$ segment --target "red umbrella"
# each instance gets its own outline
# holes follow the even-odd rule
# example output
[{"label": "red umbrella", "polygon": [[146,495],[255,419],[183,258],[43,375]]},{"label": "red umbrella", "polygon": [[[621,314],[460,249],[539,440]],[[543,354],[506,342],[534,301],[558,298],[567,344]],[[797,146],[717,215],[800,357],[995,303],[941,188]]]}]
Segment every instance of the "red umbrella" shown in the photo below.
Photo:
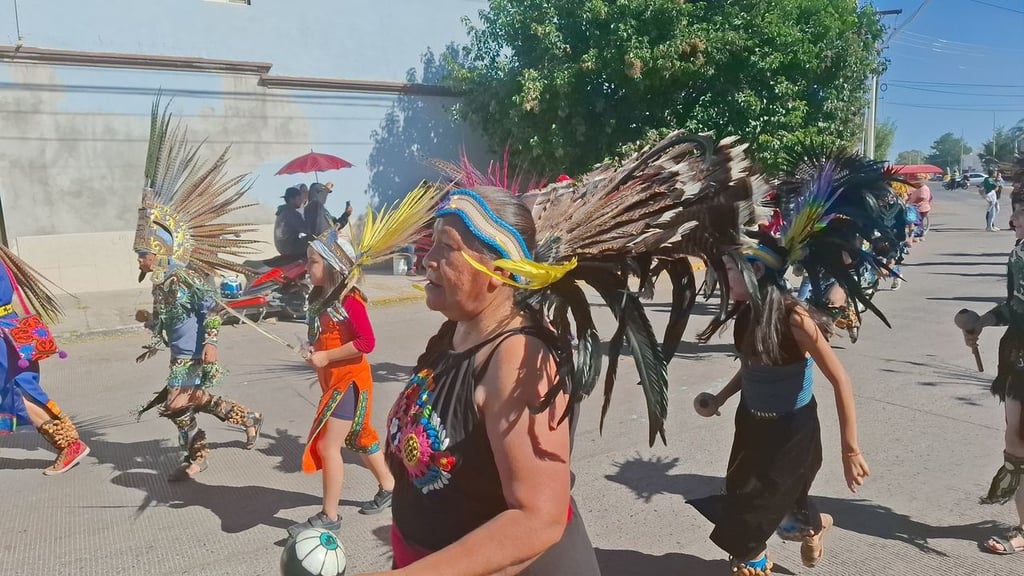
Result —
[{"label": "red umbrella", "polygon": [[943,170],[933,165],[927,164],[920,164],[918,165],[897,165],[893,166],[896,173],[901,174],[943,174]]},{"label": "red umbrella", "polygon": [[354,165],[339,157],[327,154],[320,153],[316,153],[311,150],[311,152],[290,161],[275,174],[279,175],[294,174],[336,170],[351,167]]}]

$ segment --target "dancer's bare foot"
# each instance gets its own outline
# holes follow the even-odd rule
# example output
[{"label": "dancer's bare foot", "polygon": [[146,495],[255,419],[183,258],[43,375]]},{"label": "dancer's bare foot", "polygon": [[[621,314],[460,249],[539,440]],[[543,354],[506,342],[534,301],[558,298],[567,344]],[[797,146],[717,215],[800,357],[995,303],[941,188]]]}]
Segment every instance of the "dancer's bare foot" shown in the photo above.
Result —
[{"label": "dancer's bare foot", "polygon": [[187,462],[183,463],[168,476],[168,480],[172,482],[178,482],[192,479],[197,475],[206,469],[208,466],[207,461],[203,460],[202,461],[193,463]]}]

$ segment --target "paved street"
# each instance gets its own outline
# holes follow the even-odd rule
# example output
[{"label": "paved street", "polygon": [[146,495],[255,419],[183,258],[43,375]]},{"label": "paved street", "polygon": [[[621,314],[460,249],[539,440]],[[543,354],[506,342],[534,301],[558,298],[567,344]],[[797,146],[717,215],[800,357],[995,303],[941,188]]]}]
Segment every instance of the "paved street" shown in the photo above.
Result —
[{"label": "paved street", "polygon": [[[275,575],[286,527],[319,510],[320,477],[300,473],[301,451],[319,393],[311,372],[287,350],[242,326],[222,334],[222,359],[231,372],[219,393],[266,412],[264,434],[254,452],[242,450],[243,434],[208,418],[204,423],[214,446],[210,468],[193,483],[173,485],[163,479],[179,460],[171,424],[150,414],[137,424],[128,412],[149,399],[165,375],[165,356],[138,366],[132,361],[146,339],[138,333],[70,344],[68,360],[46,362],[43,385],[76,420],[93,453],[78,469],[58,478],[45,478],[39,472],[53,457],[38,435],[27,431],[0,440],[0,482],[5,497],[4,538],[0,540],[0,575]],[[876,300],[895,326],[891,331],[871,316],[857,345],[843,338],[835,344],[856,385],[862,446],[873,474],[857,496],[844,487],[835,409],[829,384],[819,375],[817,387],[826,459],[813,491],[822,509],[835,515],[837,527],[826,540],[826,561],[812,572],[800,566],[798,545],[770,542],[778,573],[831,575],[936,573],[1014,575],[1024,573],[1024,559],[981,554],[975,545],[1014,517],[1012,507],[982,507],[976,503],[1001,461],[1002,410],[986,389],[995,369],[998,329],[982,337],[987,373],[978,375],[951,318],[964,305],[984,311],[1005,294],[1003,265],[1014,238],[1010,232],[983,233],[983,203],[974,191],[946,192],[936,183],[933,229],[926,242],[916,245],[906,271],[909,282],[898,292],[879,292]],[[668,446],[646,447],[645,411],[631,362],[624,361],[604,436],[596,430],[601,398],[587,399],[573,458],[577,481],[574,492],[606,575],[728,575],[726,556],[707,539],[712,525],[686,501],[720,491],[731,441],[733,400],[719,419],[703,420],[690,409],[694,394],[721,386],[736,370],[726,338],[701,347],[686,342],[672,365]],[[374,423],[380,425],[406,374],[440,319],[417,302],[371,309],[379,344],[371,358],[377,383]],[[353,459],[346,471],[343,541],[352,565],[349,575],[388,566],[388,513],[374,517],[357,515],[355,505],[376,491],[372,476]],[[304,332],[304,326],[280,323],[269,328],[293,342]],[[649,307],[660,327],[668,313],[661,293]],[[610,315],[604,310],[602,335],[609,337]],[[703,315],[691,321],[691,333],[707,321]],[[1009,207],[1006,199],[999,222],[1005,228]]]}]

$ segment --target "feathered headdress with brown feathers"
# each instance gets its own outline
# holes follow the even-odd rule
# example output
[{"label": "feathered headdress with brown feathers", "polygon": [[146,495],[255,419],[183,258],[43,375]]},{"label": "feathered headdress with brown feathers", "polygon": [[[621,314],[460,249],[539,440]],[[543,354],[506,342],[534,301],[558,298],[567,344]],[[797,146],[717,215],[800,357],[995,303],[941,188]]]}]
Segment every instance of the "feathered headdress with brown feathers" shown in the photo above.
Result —
[{"label": "feathered headdress with brown feathers", "polygon": [[239,263],[228,260],[224,256],[241,258],[256,253],[250,246],[259,242],[241,237],[256,230],[248,225],[218,222],[220,218],[253,205],[240,203],[250,187],[243,183],[247,175],[224,177],[230,147],[226,148],[212,163],[203,162],[199,156],[201,145],[193,145],[189,142],[186,128],[176,121],[172,127],[172,116],[165,107],[161,112],[159,95],[153,105],[142,202],[139,211],[134,247],[137,252],[156,254],[157,262],[153,269],[153,282],[162,282],[167,271],[182,267],[206,276],[220,270],[248,273]]},{"label": "feathered headdress with brown feathers", "polygon": [[[0,262],[6,270],[0,271],[0,310],[9,308],[13,313],[13,303],[15,299],[21,300],[26,314],[37,314],[47,323],[57,323],[63,318],[64,312],[62,307],[47,285],[54,284],[21,259],[5,246],[0,245]],[[0,317],[8,315],[0,312]]]},{"label": "feathered headdress with brown feathers", "polygon": [[[558,393],[567,392],[573,404],[591,393],[599,380],[603,355],[600,339],[581,283],[596,290],[616,317],[619,326],[610,340],[609,364],[605,374],[602,425],[610,403],[623,343],[629,341],[647,403],[651,445],[659,435],[663,442],[668,393],[667,362],[675,353],[696,294],[689,256],[713,263],[743,243],[742,228],[753,226],[768,214],[761,205],[767,189],[759,179],[747,175],[750,164],[732,138],[717,144],[705,137],[678,132],[623,162],[607,163],[574,180],[564,178],[539,190],[528,192],[537,231],[537,247],[532,255],[517,241],[514,229],[499,220],[470,190],[454,190],[437,215],[459,214],[472,233],[502,256],[493,265],[512,274],[511,284],[524,289],[524,300],[545,313],[546,318],[563,339],[575,341],[573,363],[564,369],[560,382],[537,409],[546,409]],[[664,270],[673,283],[673,302],[668,331],[660,347],[638,293],[630,290],[630,277],[637,277],[642,288]],[[481,183],[482,172],[464,166],[446,170],[459,186],[469,186],[459,175],[470,174],[472,185],[503,185],[492,178],[508,171],[491,167]]]}]

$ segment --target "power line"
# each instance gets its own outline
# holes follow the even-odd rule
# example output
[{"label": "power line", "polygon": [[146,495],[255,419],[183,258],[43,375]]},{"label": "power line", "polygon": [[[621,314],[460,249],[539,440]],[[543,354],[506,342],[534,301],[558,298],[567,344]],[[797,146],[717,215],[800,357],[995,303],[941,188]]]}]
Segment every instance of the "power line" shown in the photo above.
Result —
[{"label": "power line", "polygon": [[1019,14],[1024,14],[1024,11],[1015,9],[1008,7],[984,1],[985,0],[969,0],[975,3],[988,6],[999,9]]},{"label": "power line", "polygon": [[895,88],[919,91],[924,92],[981,97],[1010,98],[1024,98],[1024,94],[992,94],[946,90],[934,88],[918,87],[899,84],[892,82],[885,83],[888,87]]},{"label": "power line", "polygon": [[888,81],[889,84],[900,84],[928,86],[957,87],[1001,88],[1024,88],[1024,84],[983,84],[971,82],[948,82],[926,81],[915,81],[909,80],[896,79]]},{"label": "power line", "polygon": [[955,41],[910,31],[903,33],[909,40],[926,43],[935,43],[948,44],[950,48],[961,48],[969,50],[988,49],[995,49],[1001,52],[1005,52],[1024,53],[1024,50],[1017,48],[1003,48],[988,44],[970,43]]},{"label": "power line", "polygon": [[882,100],[882,102],[888,105],[913,108],[941,110],[951,110],[967,112],[981,112],[985,113],[1002,112],[1024,112],[1024,107],[1004,108],[998,108],[991,106],[986,106],[976,107],[972,105],[937,105],[914,103],[895,102],[887,100]]},{"label": "power line", "polygon": [[888,36],[883,44],[883,48],[899,33],[911,23],[932,0],[924,0],[909,18],[895,28]]}]

